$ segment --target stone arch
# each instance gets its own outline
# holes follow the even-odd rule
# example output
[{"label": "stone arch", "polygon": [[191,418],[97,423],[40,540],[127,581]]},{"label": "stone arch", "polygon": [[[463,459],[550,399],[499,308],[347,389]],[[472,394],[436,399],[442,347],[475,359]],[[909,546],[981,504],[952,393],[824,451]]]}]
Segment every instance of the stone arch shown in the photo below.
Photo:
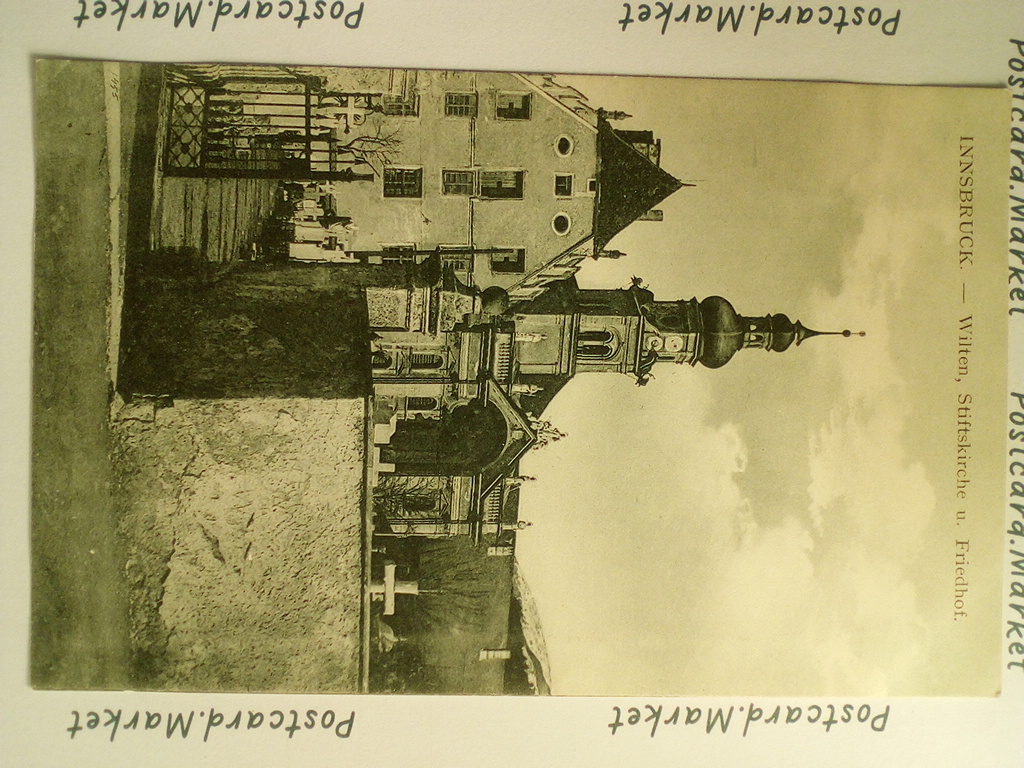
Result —
[{"label": "stone arch", "polygon": [[439,419],[410,419],[400,420],[389,445],[382,447],[382,460],[394,464],[397,472],[404,474],[452,474],[465,475],[477,473],[500,456],[508,439],[508,426],[504,416],[498,407],[488,401],[474,400],[442,414]]}]

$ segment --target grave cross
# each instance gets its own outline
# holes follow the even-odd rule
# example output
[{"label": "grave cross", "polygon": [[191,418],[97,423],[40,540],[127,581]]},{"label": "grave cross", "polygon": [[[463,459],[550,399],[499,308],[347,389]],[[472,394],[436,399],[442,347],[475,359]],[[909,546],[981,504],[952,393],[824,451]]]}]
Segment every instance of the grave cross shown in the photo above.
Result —
[{"label": "grave cross", "polygon": [[416,595],[420,594],[419,582],[415,581],[396,581],[396,564],[392,562],[386,562],[384,566],[384,577],[382,581],[371,581],[368,589],[372,599],[383,599],[384,603],[383,614],[389,616],[395,614],[395,602],[397,594],[409,594]]}]

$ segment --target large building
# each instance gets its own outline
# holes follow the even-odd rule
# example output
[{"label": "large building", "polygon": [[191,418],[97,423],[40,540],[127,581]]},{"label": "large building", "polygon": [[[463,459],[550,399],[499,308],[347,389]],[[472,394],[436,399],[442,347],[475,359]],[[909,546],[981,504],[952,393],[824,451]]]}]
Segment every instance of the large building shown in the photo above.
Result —
[{"label": "large building", "polygon": [[632,375],[640,385],[646,384],[657,362],[722,367],[742,348],[782,352],[819,333],[781,314],[742,316],[722,297],[659,302],[638,280],[624,290],[584,290],[570,277],[549,286],[540,297],[510,306],[499,299],[464,287],[448,270],[433,286],[367,289],[372,341],[375,500],[378,535],[471,536],[508,555],[519,521],[510,513],[509,492],[519,486],[518,460],[552,428],[539,417],[556,393],[577,373],[614,372]]},{"label": "large building", "polygon": [[[516,538],[529,523],[519,519],[519,487],[526,479],[519,472],[519,460],[528,450],[559,434],[540,415],[556,393],[578,373],[623,373],[645,385],[658,363],[721,368],[741,350],[783,352],[818,334],[782,314],[742,316],[722,297],[659,302],[638,280],[623,290],[584,290],[571,277],[552,284],[537,298],[511,305],[462,286],[448,270],[433,286],[368,290],[371,326],[374,330],[371,483],[375,551],[386,570],[374,594],[384,600],[383,615],[372,614],[376,627],[396,612],[448,611],[446,624],[426,631],[424,645],[438,649],[432,661],[446,670],[439,690],[483,693],[516,690],[544,691],[543,651],[531,640],[541,636],[524,618],[531,616],[514,560]],[[419,594],[422,586],[427,593],[398,607],[396,593]],[[437,568],[437,553],[446,551],[460,554]],[[417,555],[425,551],[433,556],[427,562]],[[446,579],[462,583],[440,587]],[[400,567],[404,582],[395,579]]]},{"label": "large building", "polygon": [[331,245],[370,263],[422,258],[437,250],[463,282],[483,288],[498,285],[515,301],[535,297],[549,283],[574,273],[584,258],[606,255],[605,247],[615,234],[639,217],[657,219],[656,205],[682,183],[660,169],[660,144],[650,131],[615,131],[610,120],[625,115],[593,107],[580,92],[550,76],[497,73],[356,69],[330,71],[316,111],[324,137],[313,141],[313,151],[353,165],[354,175],[322,184],[342,236]]}]

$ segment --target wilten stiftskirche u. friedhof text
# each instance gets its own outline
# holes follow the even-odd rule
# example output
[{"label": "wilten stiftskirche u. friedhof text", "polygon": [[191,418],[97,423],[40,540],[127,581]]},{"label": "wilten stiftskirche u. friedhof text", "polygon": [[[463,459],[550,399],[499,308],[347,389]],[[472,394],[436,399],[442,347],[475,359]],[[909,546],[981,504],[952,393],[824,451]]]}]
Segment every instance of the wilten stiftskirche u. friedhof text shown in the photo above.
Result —
[{"label": "wilten stiftskirche u. friedhof text", "polygon": [[1005,349],[998,241],[999,93],[983,90],[578,77],[533,74],[197,64],[38,61],[32,677],[40,688],[127,687],[197,690],[620,694],[994,694],[998,688],[998,460]]}]

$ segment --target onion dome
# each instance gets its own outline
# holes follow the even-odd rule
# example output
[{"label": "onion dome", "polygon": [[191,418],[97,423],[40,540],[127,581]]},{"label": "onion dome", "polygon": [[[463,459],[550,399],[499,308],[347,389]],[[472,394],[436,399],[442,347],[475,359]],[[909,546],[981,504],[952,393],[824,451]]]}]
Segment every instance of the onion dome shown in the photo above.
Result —
[{"label": "onion dome", "polygon": [[808,329],[798,321],[794,323],[786,314],[773,314],[756,318],[738,315],[730,303],[721,297],[712,296],[699,303],[701,347],[696,360],[710,368],[717,368],[726,364],[739,349],[750,347],[782,352],[793,346],[799,346],[804,340],[816,336],[834,335],[848,337],[854,335],[865,336],[864,332],[854,333],[848,330],[833,332],[825,332]]},{"label": "onion dome", "polygon": [[702,324],[701,334],[702,344],[698,359],[700,363],[709,368],[718,368],[726,364],[731,358],[744,344],[744,322],[727,299],[717,296],[711,296],[700,302],[699,308]]},{"label": "onion dome", "polygon": [[803,328],[798,321],[795,325],[785,314],[773,314],[768,317],[768,327],[770,335],[769,350],[780,352],[787,350],[796,340],[799,345],[798,336],[798,328]]}]

